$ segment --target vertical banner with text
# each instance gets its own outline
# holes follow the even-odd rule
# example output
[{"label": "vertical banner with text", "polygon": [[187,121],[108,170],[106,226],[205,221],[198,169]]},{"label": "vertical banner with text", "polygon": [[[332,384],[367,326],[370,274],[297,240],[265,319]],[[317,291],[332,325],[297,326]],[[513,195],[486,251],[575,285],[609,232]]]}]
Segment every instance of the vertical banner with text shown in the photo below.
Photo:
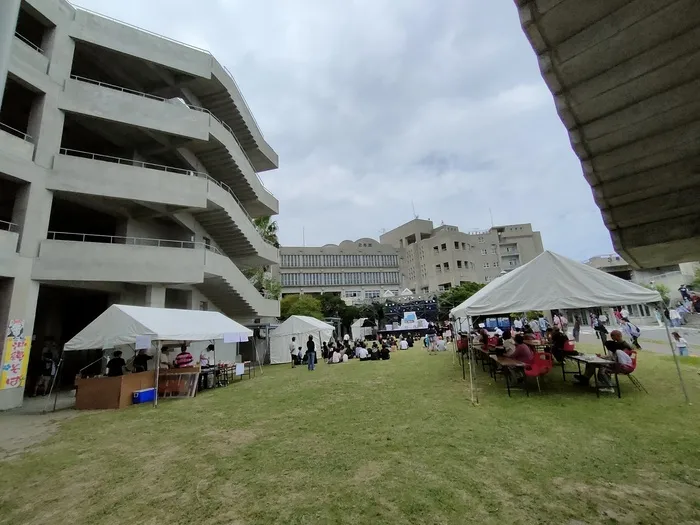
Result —
[{"label": "vertical banner with text", "polygon": [[0,377],[0,389],[16,388],[25,386],[26,375],[28,366],[31,340],[24,333],[24,320],[15,319],[9,321],[4,347],[2,363],[2,369]]}]

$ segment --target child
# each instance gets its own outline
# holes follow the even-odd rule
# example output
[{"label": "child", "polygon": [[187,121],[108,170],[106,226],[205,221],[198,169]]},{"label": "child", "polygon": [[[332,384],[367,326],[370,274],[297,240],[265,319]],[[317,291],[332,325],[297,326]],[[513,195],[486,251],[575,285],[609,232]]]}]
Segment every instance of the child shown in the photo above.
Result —
[{"label": "child", "polygon": [[686,340],[682,337],[681,337],[679,333],[674,331],[672,334],[675,340],[676,348],[678,351],[680,356],[688,356],[688,344]]}]

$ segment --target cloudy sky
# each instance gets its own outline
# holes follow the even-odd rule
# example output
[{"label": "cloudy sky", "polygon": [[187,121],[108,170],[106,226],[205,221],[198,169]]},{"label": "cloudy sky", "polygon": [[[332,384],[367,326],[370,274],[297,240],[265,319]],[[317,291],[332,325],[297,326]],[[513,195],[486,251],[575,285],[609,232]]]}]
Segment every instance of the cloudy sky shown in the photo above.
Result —
[{"label": "cloudy sky", "polygon": [[459,226],[463,231],[491,226],[490,209],[496,224],[530,222],[541,231],[545,247],[577,259],[612,251],[610,240],[548,91],[541,78],[534,53],[523,35],[513,0],[219,0],[80,0],[78,4],[127,22],[209,50],[232,71],[267,139],[280,155],[280,170],[261,174],[266,186],[279,198],[281,213],[277,218],[283,245],[301,245],[304,230],[306,245],[333,243],[363,237],[378,237],[383,229],[391,229],[413,218],[412,202],[418,216]]}]

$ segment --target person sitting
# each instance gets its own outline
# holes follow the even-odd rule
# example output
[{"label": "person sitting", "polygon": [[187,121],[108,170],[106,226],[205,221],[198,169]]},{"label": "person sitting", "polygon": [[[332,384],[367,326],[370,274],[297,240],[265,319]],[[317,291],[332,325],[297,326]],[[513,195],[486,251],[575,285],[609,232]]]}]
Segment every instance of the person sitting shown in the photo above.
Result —
[{"label": "person sitting", "polygon": [[356,351],[356,357],[361,361],[368,361],[371,359],[369,353],[365,347],[366,346],[362,345]]},{"label": "person sitting", "polygon": [[503,341],[503,346],[505,350],[504,353],[505,356],[511,357],[514,351],[515,351],[515,347],[516,343],[512,337],[510,330],[505,330],[502,337]]},{"label": "person sitting", "polygon": [[407,350],[409,346],[408,340],[402,338],[399,342],[399,346],[400,350]]},{"label": "person sitting", "polygon": [[115,351],[112,358],[108,361],[107,366],[107,377],[116,377],[124,375],[124,368],[126,364],[125,360],[121,357],[122,355],[122,351]]},{"label": "person sitting", "polygon": [[390,358],[390,348],[387,346],[383,346],[380,352],[379,353],[379,357],[383,360],[389,360]]},{"label": "person sitting", "polygon": [[372,360],[378,360],[380,355],[379,351],[379,347],[375,341],[371,349],[370,358]]},{"label": "person sitting", "polygon": [[342,358],[341,354],[338,350],[334,348],[332,352],[328,361],[329,364],[337,364],[341,362],[342,362]]},{"label": "person sitting", "polygon": [[[613,330],[610,334],[611,339],[605,342],[605,347],[609,354],[603,358],[610,360],[611,364],[600,368],[598,375],[598,381],[606,387],[604,391],[613,391],[610,377],[611,373],[630,373],[633,369],[634,364],[632,360],[631,353],[633,350],[632,346],[623,339],[621,331],[617,330]],[[584,385],[588,385],[590,379],[596,371],[596,367],[587,363],[585,373],[573,375],[575,379]]]},{"label": "person sitting", "polygon": [[444,338],[440,336],[439,335],[436,343],[436,349],[439,353],[446,350],[446,343],[445,338]]},{"label": "person sitting", "polygon": [[531,364],[534,360],[534,353],[531,349],[525,342],[523,335],[517,334],[513,340],[514,345],[513,350],[509,357],[527,364]]},{"label": "person sitting", "polygon": [[568,341],[568,337],[558,328],[551,329],[547,329],[547,337],[551,345],[551,352],[553,356],[559,363],[563,362],[566,351],[564,347]]},{"label": "person sitting", "polygon": [[322,345],[322,359],[326,360],[327,359],[328,359],[329,354],[329,350],[328,346],[326,342],[323,342]]},{"label": "person sitting", "polygon": [[193,362],[193,358],[192,354],[188,351],[187,346],[184,342],[181,346],[181,352],[176,356],[175,361],[175,368],[182,368],[191,366]]}]

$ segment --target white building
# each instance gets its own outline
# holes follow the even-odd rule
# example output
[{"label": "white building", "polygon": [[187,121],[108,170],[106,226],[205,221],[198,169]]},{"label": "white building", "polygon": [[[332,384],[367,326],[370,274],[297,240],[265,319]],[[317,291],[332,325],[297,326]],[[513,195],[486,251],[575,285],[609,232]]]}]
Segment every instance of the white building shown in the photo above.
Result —
[{"label": "white building", "polygon": [[[241,267],[278,264],[278,250],[261,239],[250,219],[278,213],[278,201],[263,185],[257,173],[277,168],[278,156],[265,141],[231,74],[210,53],[72,6],[63,0],[1,0],[0,5],[0,247],[0,323],[6,327],[8,318],[23,320],[25,334],[34,336],[29,365],[29,386],[40,362],[43,344],[49,337],[63,343],[113,303],[198,309],[217,309],[239,321],[279,315],[279,303],[262,297],[242,274]],[[0,409],[20,405],[23,388],[0,389]]]}]

